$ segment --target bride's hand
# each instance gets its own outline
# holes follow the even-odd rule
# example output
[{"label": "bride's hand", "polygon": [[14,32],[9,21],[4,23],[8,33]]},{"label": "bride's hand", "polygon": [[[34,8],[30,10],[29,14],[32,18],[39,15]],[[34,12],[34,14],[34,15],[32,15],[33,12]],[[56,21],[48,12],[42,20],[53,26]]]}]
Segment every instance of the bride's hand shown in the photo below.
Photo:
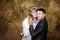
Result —
[{"label": "bride's hand", "polygon": [[29,19],[29,25],[32,25],[33,23],[33,21],[31,17]]},{"label": "bride's hand", "polygon": [[23,36],[23,29],[21,29],[20,32],[20,36]]}]

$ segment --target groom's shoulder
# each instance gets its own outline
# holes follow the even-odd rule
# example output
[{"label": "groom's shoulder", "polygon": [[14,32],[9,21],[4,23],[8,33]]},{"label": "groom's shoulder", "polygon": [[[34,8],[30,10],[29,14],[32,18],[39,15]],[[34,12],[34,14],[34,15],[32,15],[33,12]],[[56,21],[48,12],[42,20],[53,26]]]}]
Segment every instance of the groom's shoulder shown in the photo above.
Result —
[{"label": "groom's shoulder", "polygon": [[37,24],[42,25],[43,25],[43,26],[48,24],[47,21],[47,19],[44,19],[42,20]]}]

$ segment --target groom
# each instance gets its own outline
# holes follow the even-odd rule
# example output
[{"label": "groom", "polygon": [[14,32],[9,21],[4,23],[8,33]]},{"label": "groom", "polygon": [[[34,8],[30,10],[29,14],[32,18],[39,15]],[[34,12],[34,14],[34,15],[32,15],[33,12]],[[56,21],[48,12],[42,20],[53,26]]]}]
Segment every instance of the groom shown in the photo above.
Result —
[{"label": "groom", "polygon": [[33,25],[33,21],[30,21],[30,26],[29,30],[32,38],[32,40],[48,40],[46,39],[47,35],[48,25],[47,21],[45,17],[46,15],[46,13],[45,9],[41,8],[40,8],[36,10],[37,16],[37,22],[35,23],[37,23],[36,27],[34,26]]}]

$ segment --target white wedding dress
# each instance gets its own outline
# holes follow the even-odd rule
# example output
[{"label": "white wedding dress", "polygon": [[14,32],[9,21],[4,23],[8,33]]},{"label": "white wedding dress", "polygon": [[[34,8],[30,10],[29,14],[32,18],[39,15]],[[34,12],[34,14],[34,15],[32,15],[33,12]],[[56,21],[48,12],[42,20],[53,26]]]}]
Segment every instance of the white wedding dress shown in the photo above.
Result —
[{"label": "white wedding dress", "polygon": [[23,21],[22,25],[23,29],[23,35],[22,40],[31,40],[31,36],[29,30],[28,18],[27,16]]}]

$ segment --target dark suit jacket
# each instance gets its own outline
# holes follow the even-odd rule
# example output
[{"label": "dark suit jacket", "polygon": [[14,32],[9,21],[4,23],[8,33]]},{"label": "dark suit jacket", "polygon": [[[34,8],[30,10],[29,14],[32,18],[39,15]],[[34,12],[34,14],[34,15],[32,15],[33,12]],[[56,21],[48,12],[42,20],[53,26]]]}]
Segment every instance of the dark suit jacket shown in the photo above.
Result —
[{"label": "dark suit jacket", "polygon": [[48,40],[46,38],[47,36],[48,24],[46,19],[44,19],[40,21],[37,25],[35,29],[34,29],[32,25],[30,26],[29,30],[32,37],[32,40]]}]

